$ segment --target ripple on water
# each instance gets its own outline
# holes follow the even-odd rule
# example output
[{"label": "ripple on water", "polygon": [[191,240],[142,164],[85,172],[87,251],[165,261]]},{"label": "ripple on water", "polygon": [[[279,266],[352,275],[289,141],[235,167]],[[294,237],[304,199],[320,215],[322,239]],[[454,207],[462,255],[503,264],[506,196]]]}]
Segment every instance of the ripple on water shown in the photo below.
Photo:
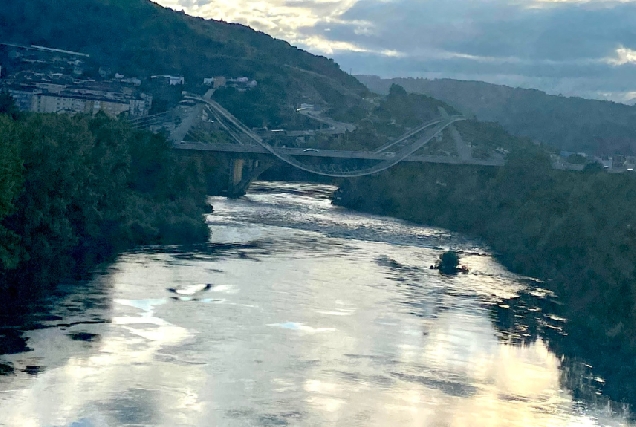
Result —
[{"label": "ripple on water", "polygon": [[315,333],[328,332],[334,332],[337,330],[334,328],[317,328],[302,324],[303,323],[289,322],[279,323],[269,324],[266,326],[285,329],[307,333],[311,333],[311,334]]}]

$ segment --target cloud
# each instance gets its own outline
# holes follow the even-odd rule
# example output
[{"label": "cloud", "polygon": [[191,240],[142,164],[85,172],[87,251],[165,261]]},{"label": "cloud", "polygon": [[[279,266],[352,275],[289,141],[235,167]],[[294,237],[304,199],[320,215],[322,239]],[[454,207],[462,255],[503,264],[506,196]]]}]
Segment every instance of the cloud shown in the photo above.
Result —
[{"label": "cloud", "polygon": [[191,14],[247,24],[316,53],[331,55],[346,69],[359,73],[389,76],[440,76],[469,78],[543,89],[552,93],[624,100],[636,91],[636,1],[592,0],[348,0],[158,0],[163,5],[182,9]]}]

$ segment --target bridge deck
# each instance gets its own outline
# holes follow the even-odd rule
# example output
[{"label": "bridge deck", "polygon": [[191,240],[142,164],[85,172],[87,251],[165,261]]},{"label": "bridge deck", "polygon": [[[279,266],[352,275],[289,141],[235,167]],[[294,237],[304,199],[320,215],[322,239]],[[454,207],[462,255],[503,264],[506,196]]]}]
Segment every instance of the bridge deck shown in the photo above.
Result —
[{"label": "bridge deck", "polygon": [[[292,148],[276,147],[277,151],[284,155],[299,157],[310,157],[340,159],[350,159],[373,160],[383,161],[391,158],[391,154],[386,152],[382,153],[363,151],[319,150],[296,148]],[[225,143],[214,143],[192,142],[185,141],[173,144],[175,149],[186,150],[254,154],[260,154],[271,155],[270,151],[259,145],[241,145]],[[410,155],[402,161],[415,162],[450,164],[467,164],[487,166],[503,166],[504,162],[502,159],[461,159],[457,157],[425,155],[425,156]]]}]

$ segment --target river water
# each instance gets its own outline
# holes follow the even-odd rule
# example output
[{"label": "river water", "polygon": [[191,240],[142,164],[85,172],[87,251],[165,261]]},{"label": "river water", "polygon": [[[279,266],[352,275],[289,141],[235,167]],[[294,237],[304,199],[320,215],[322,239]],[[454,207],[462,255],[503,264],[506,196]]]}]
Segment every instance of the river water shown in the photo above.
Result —
[{"label": "river water", "polygon": [[[86,284],[61,285],[47,309],[15,329],[3,331],[25,338],[30,351],[0,355],[0,363],[6,375],[0,377],[0,425],[5,426],[337,426],[629,426],[627,409],[619,411],[602,396],[603,379],[594,376],[592,366],[564,367],[563,358],[551,352],[548,341],[564,334],[566,321],[550,311],[552,297],[537,282],[511,274],[498,264],[483,245],[446,231],[352,212],[330,205],[331,186],[306,184],[258,183],[241,200],[211,199],[215,212],[207,218],[212,231],[211,244],[189,248],[154,247],[123,255]],[[427,268],[445,248],[461,249],[471,273],[449,278]],[[565,384],[583,384],[593,399],[576,399]],[[505,315],[520,296],[525,294],[523,314]]]}]

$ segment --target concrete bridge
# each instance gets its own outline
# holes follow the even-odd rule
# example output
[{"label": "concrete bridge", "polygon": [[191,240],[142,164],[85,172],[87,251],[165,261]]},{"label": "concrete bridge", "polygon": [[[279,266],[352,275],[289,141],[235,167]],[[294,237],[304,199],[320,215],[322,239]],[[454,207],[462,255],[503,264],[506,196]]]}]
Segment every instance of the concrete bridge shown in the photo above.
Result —
[{"label": "concrete bridge", "polygon": [[[382,161],[394,156],[395,152],[386,152],[382,153],[363,151],[329,150],[323,150],[296,148],[277,147],[276,150],[282,155],[289,156],[310,158],[345,159],[374,160]],[[224,143],[214,143],[184,141],[174,144],[174,149],[201,151],[208,151],[239,154],[263,154],[267,155],[272,154],[268,150],[260,146],[254,145],[243,145]],[[467,164],[498,167],[504,164],[503,159],[476,159],[464,160],[458,157],[435,155],[410,155],[400,161],[409,162],[436,163],[441,164],[452,164],[456,165]],[[336,176],[327,172],[323,175],[332,176]]]},{"label": "concrete bridge", "polygon": [[[403,161],[410,162],[453,164],[467,164],[487,166],[503,166],[503,158],[483,160],[465,156],[456,157],[446,156],[415,155],[415,153],[455,123],[466,119],[461,116],[449,116],[443,112],[442,117],[423,124],[416,128],[372,151],[321,150],[312,148],[295,148],[275,147],[269,144],[253,131],[247,127],[222,106],[211,99],[211,93],[204,96],[186,95],[186,102],[190,103],[190,113],[177,125],[173,126],[170,133],[175,149],[226,153],[232,156],[228,187],[228,197],[238,197],[245,193],[250,183],[271,165],[271,161],[264,161],[260,159],[274,158],[301,170],[314,174],[332,177],[345,178],[358,177],[378,173],[388,169]],[[212,143],[183,141],[194,126],[201,121],[203,116],[213,117],[232,139],[233,143]],[[346,160],[360,160],[357,162],[346,162]]]}]

